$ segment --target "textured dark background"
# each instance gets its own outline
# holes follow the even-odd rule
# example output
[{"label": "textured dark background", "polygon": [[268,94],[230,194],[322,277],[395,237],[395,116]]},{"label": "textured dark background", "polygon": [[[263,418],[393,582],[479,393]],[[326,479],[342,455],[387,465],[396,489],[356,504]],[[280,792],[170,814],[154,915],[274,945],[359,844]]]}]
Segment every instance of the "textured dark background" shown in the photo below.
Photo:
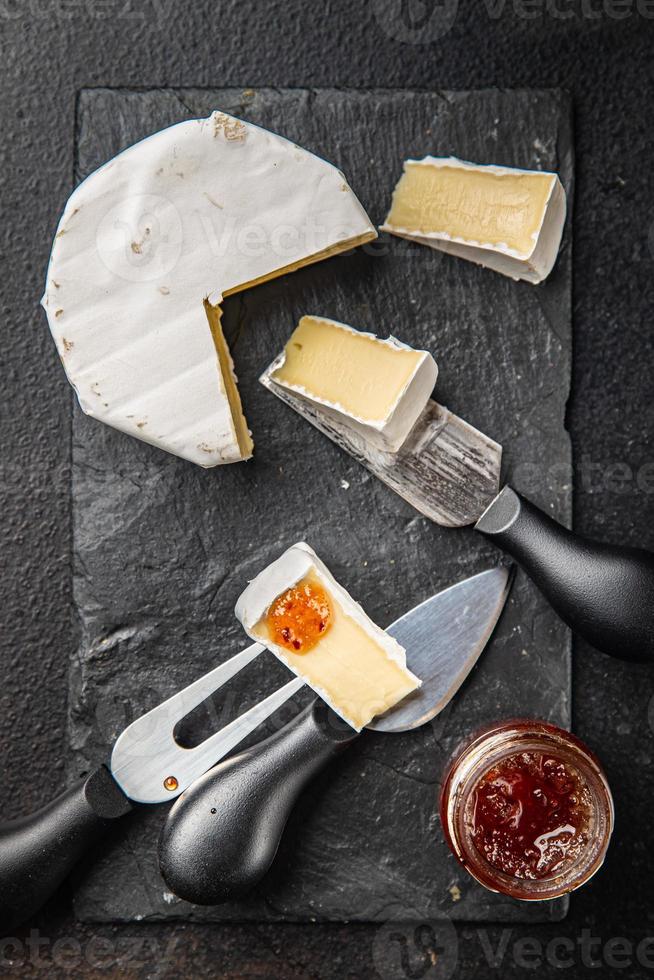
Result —
[{"label": "textured dark background", "polygon": [[[4,0],[0,6],[2,93],[2,355],[2,628],[0,739],[5,812],[8,817],[40,803],[60,787],[63,771],[67,655],[77,636],[71,601],[69,479],[70,395],[35,299],[39,296],[55,218],[72,185],[75,95],[84,86],[380,86],[440,89],[561,86],[571,92],[576,110],[575,309],[575,365],[569,422],[577,464],[575,522],[580,531],[654,548],[650,522],[654,485],[651,327],[653,253],[651,160],[654,12],[646,1],[586,0],[585,4],[475,1],[437,4],[439,18],[423,23],[398,18],[403,4],[389,0],[308,4],[295,0],[178,3],[128,0]],[[650,723],[654,670],[606,661],[578,642],[574,670],[575,730],[602,754],[616,797],[618,826],[606,866],[593,884],[573,897],[567,921],[543,927],[458,929],[458,966],[452,975],[452,934],[443,929],[441,966],[415,968],[415,976],[522,977],[539,956],[533,945],[514,945],[525,936],[543,944],[557,937],[571,942],[549,950],[573,965],[562,975],[651,976],[654,944],[634,948],[654,932],[650,841],[654,738]],[[32,975],[311,978],[401,979],[409,973],[391,962],[398,941],[377,926],[179,926],[81,927],[74,924],[64,891],[34,923],[30,950],[28,926],[0,950],[2,976]],[[538,976],[561,977],[561,970],[545,963]]]}]

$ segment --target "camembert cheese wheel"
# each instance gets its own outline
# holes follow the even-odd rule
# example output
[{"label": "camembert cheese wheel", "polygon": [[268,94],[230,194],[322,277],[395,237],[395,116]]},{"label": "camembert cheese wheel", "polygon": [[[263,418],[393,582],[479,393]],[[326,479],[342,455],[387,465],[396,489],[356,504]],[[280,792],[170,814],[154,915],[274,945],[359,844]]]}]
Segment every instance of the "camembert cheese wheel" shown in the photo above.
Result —
[{"label": "camembert cheese wheel", "polygon": [[334,166],[283,138],[218,111],[209,117],[182,122],[129,147],[84,180],[71,196],[60,221],[52,249],[43,304],[62,362],[84,412],[122,431],[207,468],[249,458],[253,443],[242,411],[232,360],[220,325],[220,303],[224,297],[374,239],[377,233],[342,174]]}]

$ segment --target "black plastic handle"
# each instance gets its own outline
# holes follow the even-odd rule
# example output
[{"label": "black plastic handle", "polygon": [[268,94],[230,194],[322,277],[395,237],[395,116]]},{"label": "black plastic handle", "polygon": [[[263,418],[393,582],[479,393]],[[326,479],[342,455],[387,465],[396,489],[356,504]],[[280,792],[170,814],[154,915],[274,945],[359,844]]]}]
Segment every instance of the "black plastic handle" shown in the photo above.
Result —
[{"label": "black plastic handle", "polygon": [[476,525],[477,529],[515,559],[526,571],[564,621],[577,633],[599,650],[620,659],[639,662],[654,662],[654,554],[638,549],[590,542],[566,529],[507,486]]},{"label": "black plastic handle", "polygon": [[122,792],[106,767],[102,766],[78,785],[68,790],[47,806],[30,816],[0,826],[0,930],[4,932],[21,924],[41,908],[68,875],[85,851],[102,836],[115,820],[132,810],[132,804]]},{"label": "black plastic handle", "polygon": [[261,743],[226,760],[205,774],[177,800],[170,811],[162,832],[159,848],[160,870],[170,890],[180,898],[199,905],[215,905],[243,895],[262,878],[272,865],[288,818],[303,788],[331,760],[356,739],[357,733],[318,699],[281,730]]}]

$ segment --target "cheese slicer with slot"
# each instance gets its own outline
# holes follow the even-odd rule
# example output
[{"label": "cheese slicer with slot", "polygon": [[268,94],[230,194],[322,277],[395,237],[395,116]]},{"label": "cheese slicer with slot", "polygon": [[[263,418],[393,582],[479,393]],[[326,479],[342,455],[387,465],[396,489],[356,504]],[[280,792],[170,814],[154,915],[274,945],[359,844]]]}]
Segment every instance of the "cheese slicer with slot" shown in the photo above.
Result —
[{"label": "cheese slicer with slot", "polygon": [[261,375],[262,384],[429,519],[444,527],[472,526],[521,565],[566,624],[598,650],[623,660],[652,662],[654,658],[654,555],[642,549],[592,542],[568,530],[508,485],[500,491],[502,446],[430,398],[399,451],[390,453],[375,447],[359,433],[313,402],[273,380],[277,360]]},{"label": "cheese slicer with slot", "polygon": [[290,681],[193,748],[183,748],[175,738],[176,728],[182,720],[266,650],[262,645],[254,643],[134,721],[116,740],[109,764],[100,766],[45,807],[32,815],[0,825],[0,930],[14,928],[35,913],[57,889],[83,855],[107,834],[116,821],[131,812],[134,804],[163,804],[175,799],[200,776],[233,749],[304,685],[298,677]]}]

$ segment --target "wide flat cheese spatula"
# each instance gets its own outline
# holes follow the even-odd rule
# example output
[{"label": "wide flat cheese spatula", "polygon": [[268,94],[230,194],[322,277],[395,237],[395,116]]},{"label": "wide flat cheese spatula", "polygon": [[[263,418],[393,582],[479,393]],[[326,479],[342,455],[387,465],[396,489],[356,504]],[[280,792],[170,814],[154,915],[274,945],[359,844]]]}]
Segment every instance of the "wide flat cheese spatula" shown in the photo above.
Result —
[{"label": "wide flat cheese spatula", "polygon": [[271,377],[274,364],[261,377],[262,384],[342,448],[427,517],[442,526],[457,527],[474,524],[474,528],[514,558],[524,568],[563,620],[600,651],[625,660],[654,661],[654,556],[645,550],[591,542],[567,530],[507,485],[499,494],[502,447],[431,399],[398,453],[387,453],[371,447],[364,438],[320,409],[317,405],[276,384]]},{"label": "wide flat cheese spatula", "polygon": [[[358,734],[319,699],[272,737],[228,759],[212,769],[183,794],[170,811],[160,841],[160,868],[169,888],[179,897],[195,903],[213,905],[244,894],[262,878],[273,862],[290,813],[304,787],[330,761],[356,740]],[[511,569],[500,567],[472,577],[428,599],[392,624],[387,630],[406,650],[408,666],[423,682],[421,687],[366,727],[378,732],[396,733],[412,730],[430,721],[448,704],[472,669],[489,640],[507,598],[511,582]]]}]

